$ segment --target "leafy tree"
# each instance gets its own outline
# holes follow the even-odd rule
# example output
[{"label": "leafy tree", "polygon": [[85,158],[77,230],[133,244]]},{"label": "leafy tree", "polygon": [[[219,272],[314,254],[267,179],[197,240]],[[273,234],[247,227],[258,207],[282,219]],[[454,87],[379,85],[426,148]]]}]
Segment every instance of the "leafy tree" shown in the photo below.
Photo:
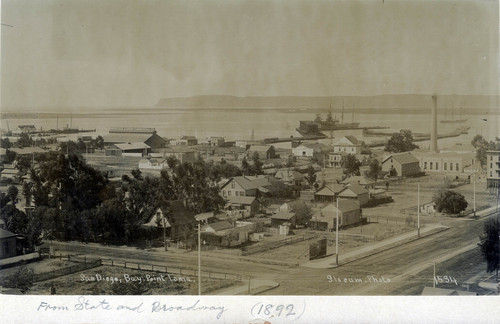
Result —
[{"label": "leafy tree", "polygon": [[224,178],[229,178],[237,176],[239,176],[242,174],[240,169],[236,166],[232,164],[228,163],[224,160],[222,160],[220,164],[214,166],[214,171],[212,172],[218,172],[219,175]]},{"label": "leafy tree", "polygon": [[350,154],[349,154],[345,157],[343,168],[344,166],[344,173],[346,174],[355,175],[359,175],[360,173],[359,169],[361,165],[361,163],[354,155]]},{"label": "leafy tree", "polygon": [[15,204],[18,202],[18,195],[19,191],[17,187],[13,185],[12,185],[10,186],[9,186],[7,191],[7,195],[14,205]]},{"label": "leafy tree", "polygon": [[274,181],[268,188],[270,192],[270,195],[275,198],[290,199],[295,198],[294,192],[293,188],[289,187],[282,182],[280,181]]},{"label": "leafy tree", "polygon": [[16,288],[20,290],[23,295],[30,290],[34,286],[35,273],[33,269],[26,266],[22,264],[17,270],[9,279],[6,285],[11,288]]},{"label": "leafy tree", "polygon": [[0,141],[0,147],[6,149],[8,149],[12,147],[12,143],[10,142],[9,138],[1,138]]},{"label": "leafy tree", "polygon": [[311,165],[310,165],[307,170],[307,173],[305,177],[310,186],[314,186],[314,185],[316,182],[316,175],[314,167]]},{"label": "leafy tree", "polygon": [[484,225],[484,232],[480,237],[480,241],[479,246],[480,246],[483,257],[487,263],[487,271],[490,272],[496,271],[497,278],[498,280],[498,273],[500,266],[500,256],[499,251],[500,237],[499,239],[500,231],[499,223],[496,218],[495,220],[491,220]]},{"label": "leafy tree", "polygon": [[471,143],[476,149],[476,159],[480,162],[481,166],[482,166],[486,165],[487,153],[488,150],[494,150],[498,147],[497,146],[493,141],[488,142],[482,135],[476,135],[471,142]]},{"label": "leafy tree", "polygon": [[177,197],[180,198],[185,199],[188,207],[198,213],[210,211],[219,211],[225,204],[224,199],[219,194],[219,188],[215,183],[211,182],[208,176],[204,160],[200,158],[193,163],[189,163],[185,162],[176,166],[173,173],[173,181],[175,188]]},{"label": "leafy tree", "polygon": [[292,155],[290,155],[287,160],[287,161],[285,165],[285,167],[290,168],[288,167],[293,167],[295,165],[296,157]]},{"label": "leafy tree", "polygon": [[246,157],[244,157],[241,164],[241,171],[243,175],[251,175],[251,170],[252,172],[250,165],[247,160]]},{"label": "leafy tree", "polygon": [[169,167],[169,168],[173,170],[180,162],[175,156],[171,156],[167,157],[167,164]]},{"label": "leafy tree", "polygon": [[307,205],[303,204],[296,207],[295,207],[294,211],[296,215],[296,221],[298,225],[306,225],[308,221],[312,218],[313,213],[311,208]]},{"label": "leafy tree", "polygon": [[377,159],[372,159],[369,164],[369,170],[366,175],[370,178],[373,179],[377,180],[380,172],[381,172],[382,169],[380,163]]},{"label": "leafy tree", "polygon": [[459,193],[449,190],[439,191],[435,197],[435,205],[438,212],[442,212],[450,214],[457,214],[463,211],[468,207],[468,203],[463,195]]},{"label": "leafy tree", "polygon": [[16,169],[18,169],[23,175],[27,174],[28,170],[31,168],[32,164],[32,160],[33,160],[32,156],[24,155],[17,155],[16,158]]},{"label": "leafy tree", "polygon": [[104,149],[104,140],[102,136],[100,135],[95,138],[97,139],[94,139],[91,141],[93,146],[94,147],[99,149],[102,150]]},{"label": "leafy tree", "polygon": [[131,170],[131,173],[134,178],[134,179],[138,180],[142,180],[142,173],[138,168]]},{"label": "leafy tree", "polygon": [[35,169],[31,169],[32,193],[36,206],[43,206],[54,207],[62,209],[72,209],[83,210],[92,208],[102,202],[101,197],[103,190],[106,190],[109,182],[102,173],[96,170],[86,163],[81,156],[71,154],[67,157],[61,153],[53,153],[51,159],[39,163],[39,167]]},{"label": "leafy tree", "polygon": [[33,145],[33,141],[29,135],[28,133],[21,133],[19,138],[17,142],[17,144],[21,147],[28,147]]},{"label": "leafy tree", "polygon": [[413,138],[411,130],[400,130],[400,134],[393,134],[385,146],[385,151],[396,153],[400,152],[404,152],[411,151],[419,147],[413,143]]},{"label": "leafy tree", "polygon": [[4,159],[3,158],[3,162],[7,163],[11,163],[15,161],[17,156],[16,152],[13,151],[9,149],[6,150],[6,155]]},{"label": "leafy tree", "polygon": [[263,163],[260,159],[258,152],[254,152],[253,157],[252,155],[253,167],[253,173],[259,175],[257,174],[262,174],[262,169]]}]

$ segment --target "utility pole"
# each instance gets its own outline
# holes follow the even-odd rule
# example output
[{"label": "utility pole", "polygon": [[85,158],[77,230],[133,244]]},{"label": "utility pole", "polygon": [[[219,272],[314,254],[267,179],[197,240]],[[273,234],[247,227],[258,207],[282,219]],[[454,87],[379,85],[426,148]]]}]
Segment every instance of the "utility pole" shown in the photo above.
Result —
[{"label": "utility pole", "polygon": [[419,184],[417,184],[417,230],[418,238],[420,238],[420,206],[419,189]]},{"label": "utility pole", "polygon": [[164,250],[167,251],[166,233],[166,220],[164,216],[163,221],[163,232],[164,246]]},{"label": "utility pole", "polygon": [[476,216],[476,175],[474,174],[473,191],[473,211],[474,219]]},{"label": "utility pole", "polygon": [[435,288],[436,280],[436,262],[434,262],[433,265],[433,288]]},{"label": "utility pole", "polygon": [[201,295],[201,232],[200,223],[198,223],[198,295],[202,296]]},{"label": "utility pole", "polygon": [[336,263],[337,267],[339,263],[338,260],[339,260],[338,256],[339,234],[339,218],[338,201],[338,196],[336,199]]}]

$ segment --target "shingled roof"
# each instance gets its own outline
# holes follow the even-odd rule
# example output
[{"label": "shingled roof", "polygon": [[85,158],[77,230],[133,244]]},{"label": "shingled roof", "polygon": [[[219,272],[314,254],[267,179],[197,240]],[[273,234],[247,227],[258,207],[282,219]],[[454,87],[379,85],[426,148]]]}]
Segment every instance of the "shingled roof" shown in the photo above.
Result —
[{"label": "shingled roof", "polygon": [[403,164],[419,163],[419,160],[409,152],[405,152],[401,153],[397,153],[389,155],[383,159],[382,163],[383,163],[389,159],[392,158],[398,162],[398,163]]}]

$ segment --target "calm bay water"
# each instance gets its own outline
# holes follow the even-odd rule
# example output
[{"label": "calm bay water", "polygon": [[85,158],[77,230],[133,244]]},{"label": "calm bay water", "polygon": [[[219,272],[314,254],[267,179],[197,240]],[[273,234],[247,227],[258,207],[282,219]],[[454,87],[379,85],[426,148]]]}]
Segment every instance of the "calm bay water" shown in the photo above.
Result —
[{"label": "calm bay water", "polygon": [[[108,133],[110,127],[146,127],[155,128],[160,136],[174,138],[180,135],[194,135],[201,139],[211,136],[224,136],[226,140],[249,139],[253,131],[256,139],[275,137],[301,136],[294,130],[298,127],[300,120],[311,120],[315,117],[314,113],[300,110],[293,111],[277,110],[262,110],[198,109],[175,109],[154,111],[149,109],[144,111],[117,110],[75,115],[71,119],[67,117],[33,118],[6,118],[1,120],[1,126],[3,130],[16,129],[18,125],[27,124],[34,124],[37,128],[49,129],[62,128],[70,125],[74,128],[85,129],[96,129],[97,134],[103,135]],[[361,126],[388,126],[391,130],[410,129],[414,132],[429,133],[431,121],[430,115],[422,114],[387,114],[345,113],[344,122],[358,121]],[[470,127],[469,134],[454,138],[439,141],[443,144],[470,141],[474,135],[479,134],[491,139],[500,135],[499,127],[500,123],[500,115],[462,116],[468,119],[465,125]],[[334,131],[332,135],[336,138],[349,134],[362,138],[362,130],[345,130],[343,131]],[[438,133],[447,133],[465,124],[444,124],[438,123]],[[367,136],[366,142],[376,138]],[[444,115],[438,116],[439,120],[444,119]],[[336,118],[341,119],[341,115],[337,113]]]}]

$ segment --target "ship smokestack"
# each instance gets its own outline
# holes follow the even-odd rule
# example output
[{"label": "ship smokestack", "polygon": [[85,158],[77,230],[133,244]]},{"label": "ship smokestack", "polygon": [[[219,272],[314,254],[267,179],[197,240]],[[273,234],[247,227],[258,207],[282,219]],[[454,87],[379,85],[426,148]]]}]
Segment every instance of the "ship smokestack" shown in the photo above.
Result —
[{"label": "ship smokestack", "polygon": [[431,115],[432,120],[431,123],[431,131],[430,146],[430,150],[433,152],[438,152],[437,139],[437,95],[433,95],[432,98],[433,103]]}]

